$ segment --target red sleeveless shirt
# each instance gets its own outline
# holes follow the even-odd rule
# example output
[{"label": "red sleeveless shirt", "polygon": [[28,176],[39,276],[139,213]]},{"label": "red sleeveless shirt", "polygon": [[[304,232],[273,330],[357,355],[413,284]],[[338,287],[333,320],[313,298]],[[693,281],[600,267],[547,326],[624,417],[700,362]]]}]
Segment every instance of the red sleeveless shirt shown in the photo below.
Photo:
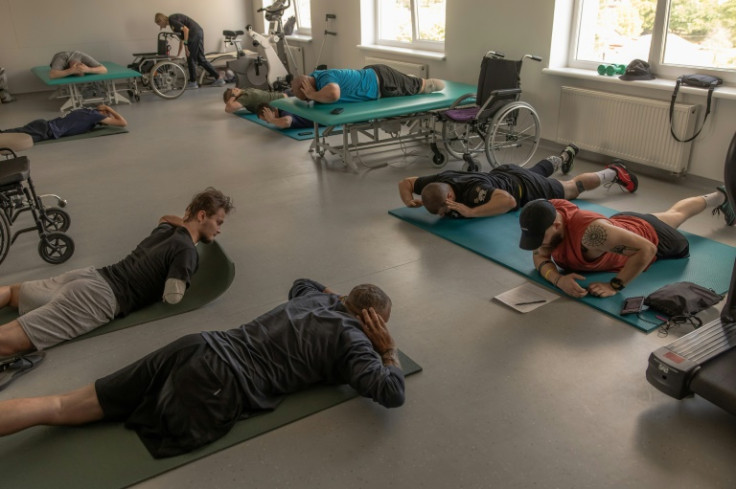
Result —
[{"label": "red sleeveless shirt", "polygon": [[[614,226],[625,229],[645,238],[657,246],[659,240],[654,228],[647,222],[639,218],[631,216],[615,216],[608,218],[598,213],[580,209],[568,200],[552,199],[550,201],[561,215],[565,226],[565,235],[563,241],[552,251],[552,258],[562,268],[571,271],[619,271],[627,261],[628,257],[616,253],[606,252],[596,259],[591,261],[584,257],[582,243],[583,235],[589,224],[598,219],[605,219]],[[651,263],[657,259],[655,255]]]}]

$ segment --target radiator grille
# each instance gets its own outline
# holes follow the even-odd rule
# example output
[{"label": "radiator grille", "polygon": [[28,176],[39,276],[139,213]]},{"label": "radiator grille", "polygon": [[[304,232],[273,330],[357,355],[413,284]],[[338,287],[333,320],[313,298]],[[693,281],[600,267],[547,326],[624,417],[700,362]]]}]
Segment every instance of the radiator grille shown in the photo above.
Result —
[{"label": "radiator grille", "polygon": [[[557,134],[557,141],[562,144],[573,143],[583,149],[679,174],[687,173],[692,143],[677,142],[670,134],[669,123],[669,103],[655,100],[563,86],[561,92]],[[681,138],[692,135],[697,118],[699,105],[676,104],[673,119],[674,132]]]},{"label": "radiator grille", "polygon": [[428,64],[421,64],[405,62],[387,59],[372,57],[365,57],[365,65],[384,64],[393,68],[407,75],[413,75],[422,78],[428,78]]}]

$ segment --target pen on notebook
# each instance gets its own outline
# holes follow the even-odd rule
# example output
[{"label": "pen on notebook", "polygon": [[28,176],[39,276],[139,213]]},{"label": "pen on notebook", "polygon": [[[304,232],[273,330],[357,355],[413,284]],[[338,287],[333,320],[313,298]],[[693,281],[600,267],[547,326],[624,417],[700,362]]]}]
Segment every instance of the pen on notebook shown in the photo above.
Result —
[{"label": "pen on notebook", "polygon": [[543,299],[544,300],[539,300],[524,302],[513,304],[516,306],[528,305],[544,303],[547,301]]}]

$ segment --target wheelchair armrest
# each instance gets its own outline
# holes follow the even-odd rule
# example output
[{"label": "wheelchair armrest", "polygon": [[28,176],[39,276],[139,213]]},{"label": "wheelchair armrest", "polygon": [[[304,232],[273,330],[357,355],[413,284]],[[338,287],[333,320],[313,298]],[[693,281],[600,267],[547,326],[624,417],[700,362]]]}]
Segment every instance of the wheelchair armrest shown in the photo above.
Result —
[{"label": "wheelchair armrest", "polygon": [[479,114],[481,113],[494,102],[506,98],[517,98],[515,97],[523,91],[519,88],[514,88],[510,89],[505,89],[493,90],[490,95],[483,104],[479,110]]},{"label": "wheelchair armrest", "polygon": [[463,102],[471,98],[475,98],[476,94],[472,93],[468,93],[461,96],[454,101],[453,102],[449,108],[449,109],[453,109],[460,105]]}]

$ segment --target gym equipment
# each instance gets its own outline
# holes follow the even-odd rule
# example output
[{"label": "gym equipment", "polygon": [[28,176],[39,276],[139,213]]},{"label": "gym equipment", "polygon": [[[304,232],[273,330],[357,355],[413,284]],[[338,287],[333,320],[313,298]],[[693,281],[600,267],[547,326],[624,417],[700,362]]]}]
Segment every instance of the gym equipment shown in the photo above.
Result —
[{"label": "gym equipment", "polygon": [[[257,52],[255,56],[250,55],[242,56],[235,60],[227,63],[227,67],[236,74],[236,87],[241,88],[256,88],[265,90],[282,91],[288,89],[291,78],[288,68],[289,64],[287,56],[290,56],[282,22],[283,12],[291,6],[291,0],[276,0],[270,6],[258,9],[258,12],[265,11],[265,18],[269,23],[268,34],[257,33],[250,24],[246,26],[246,33],[252,40],[252,45]],[[292,59],[292,67],[297,65]]]},{"label": "gym equipment", "polygon": [[[677,399],[697,394],[708,400],[732,414],[736,415],[736,377],[734,373],[736,366],[736,289],[736,260],[734,260],[729,291],[719,318],[704,325],[670,344],[655,351],[650,355],[646,375],[647,380],[659,390]],[[729,200],[733,206],[736,191],[736,134],[734,134],[725,160],[724,178]],[[723,267],[725,260],[714,257],[715,261]]]}]

